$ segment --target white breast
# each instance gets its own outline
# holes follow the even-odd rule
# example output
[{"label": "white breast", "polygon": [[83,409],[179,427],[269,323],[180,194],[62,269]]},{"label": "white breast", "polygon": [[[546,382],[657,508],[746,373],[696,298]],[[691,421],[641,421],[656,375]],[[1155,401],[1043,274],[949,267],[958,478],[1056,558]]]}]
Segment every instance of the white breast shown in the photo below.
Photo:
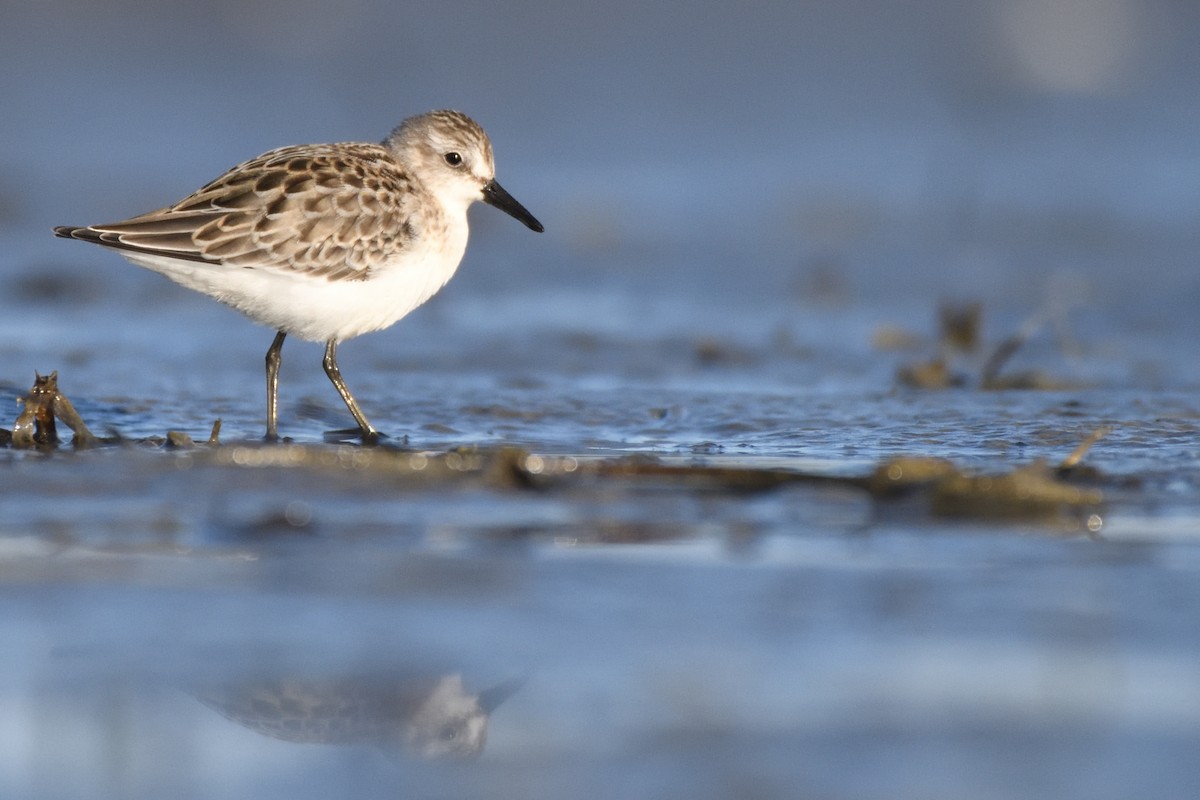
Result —
[{"label": "white breast", "polygon": [[452,278],[465,252],[468,236],[465,212],[459,220],[451,220],[440,236],[422,236],[411,249],[372,269],[365,280],[330,280],[326,277],[274,269],[244,268],[167,258],[123,251],[122,255],[135,264],[153,270],[190,289],[204,293],[240,311],[258,323],[310,341],[344,340],[389,327],[435,294]]}]

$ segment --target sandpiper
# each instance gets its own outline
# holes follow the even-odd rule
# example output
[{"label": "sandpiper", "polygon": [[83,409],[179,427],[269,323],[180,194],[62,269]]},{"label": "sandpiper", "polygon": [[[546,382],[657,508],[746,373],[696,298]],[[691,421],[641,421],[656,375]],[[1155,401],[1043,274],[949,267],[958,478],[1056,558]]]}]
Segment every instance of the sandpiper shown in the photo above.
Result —
[{"label": "sandpiper", "polygon": [[346,143],[290,146],[276,149],[240,164],[173,205],[117,223],[54,229],[55,234],[113,248],[130,261],[216,299],[278,331],[266,355],[267,401],[266,440],[277,440],[278,378],[282,346],[288,334],[326,344],[323,368],[355,419],[363,443],[376,443],[381,435],[368,421],[341,377],[336,358],[338,342],[390,326],[435,294],[454,274],[464,254],[468,238],[467,208],[478,199],[497,207],[538,233],[544,230],[540,222],[496,182],[492,146],[480,125],[459,111],[439,110],[406,119],[380,144]]}]

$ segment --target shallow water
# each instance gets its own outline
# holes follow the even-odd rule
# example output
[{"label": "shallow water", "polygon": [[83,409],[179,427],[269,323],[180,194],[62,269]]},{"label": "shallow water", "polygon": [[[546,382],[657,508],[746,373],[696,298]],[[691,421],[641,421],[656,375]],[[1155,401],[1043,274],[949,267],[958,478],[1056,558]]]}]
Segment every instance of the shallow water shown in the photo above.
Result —
[{"label": "shallow water", "polygon": [[[1122,392],[817,394],[806,397],[666,391],[505,387],[483,408],[486,391],[466,382],[452,403],[397,406],[431,420],[409,436],[433,457],[452,446],[520,442],[542,454],[573,453],[579,478],[528,488],[492,473],[400,475],[356,459],[354,446],[316,444],[167,451],[145,443],[55,454],[6,450],[0,529],[5,651],[0,694],[9,796],[310,796],[338,790],[360,795],[719,796],[827,791],[856,796],[1013,796],[1013,790],[1098,797],[1191,792],[1200,695],[1195,668],[1198,571],[1195,418],[1186,395],[1131,396]],[[654,454],[671,462],[859,476],[895,452],[935,454],[993,473],[1043,457],[1057,461],[1094,426],[1117,424],[1085,460],[1103,472],[1100,533],[1052,521],[943,520],[921,507],[877,501],[847,486],[795,486],[750,493],[682,482],[583,478],[585,467],[621,453]],[[438,681],[460,681],[466,697],[518,680],[520,690],[489,714],[483,753],[467,764],[422,760],[413,706]],[[131,429],[186,413],[182,401],[125,412],[119,403],[78,403],[93,422]],[[319,420],[288,420],[292,429],[318,431]],[[435,713],[433,734],[451,724]]]},{"label": "shallow water", "polygon": [[[921,4],[924,15],[867,6],[785,4],[757,15],[709,7],[690,27],[654,8],[507,11],[408,4],[405,18],[368,0],[327,14],[316,4],[250,14],[244,4],[129,12],[61,1],[7,11],[0,142],[0,428],[10,428],[36,371],[51,372],[95,434],[125,442],[81,451],[0,450],[0,798],[615,797],[1121,797],[1197,795],[1200,730],[1200,420],[1197,300],[1195,13],[1116,1],[1072,21],[1081,4]],[[472,250],[448,288],[393,329],[344,344],[338,360],[365,412],[389,437],[381,460],[323,439],[351,421],[320,369],[320,346],[289,340],[283,352],[280,429],[293,443],[263,449],[263,358],[272,333],[106,253],[49,237],[50,226],[122,217],[165,203],[252,153],[297,140],[377,139],[406,112],[460,104],[493,133],[502,183],[547,225],[540,237],[485,207],[472,211]],[[884,500],[855,481],[900,455],[947,459],[972,474],[1002,476],[1042,460],[1055,466],[1100,427],[1076,485],[1104,494],[1101,505],[1001,518],[979,507],[951,517],[924,496]],[[966,385],[939,391],[901,387],[897,369],[938,354],[937,305],[974,300],[983,304],[982,346],[951,361]],[[1057,389],[980,391],[985,355],[1033,318],[1043,321],[1001,373],[1040,372]],[[157,444],[172,429],[203,442],[219,417],[222,446],[171,450]],[[1017,30],[1067,29],[1049,62]],[[713,478],[703,467],[784,476],[771,488]],[[473,760],[427,759],[437,749],[481,750]]]}]

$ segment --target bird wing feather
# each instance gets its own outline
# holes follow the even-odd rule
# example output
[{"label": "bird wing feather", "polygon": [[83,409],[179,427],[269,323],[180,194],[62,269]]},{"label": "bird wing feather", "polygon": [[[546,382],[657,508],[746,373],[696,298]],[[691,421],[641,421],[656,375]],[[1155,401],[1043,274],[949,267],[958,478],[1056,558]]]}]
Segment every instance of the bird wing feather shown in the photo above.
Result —
[{"label": "bird wing feather", "polygon": [[74,229],[71,234],[103,245],[155,255],[255,269],[268,269],[322,276],[330,280],[363,280],[370,276],[372,268],[410,247],[420,233],[418,192],[423,191],[382,146],[365,144],[291,146],[274,150],[240,164],[176,204],[117,223]]}]

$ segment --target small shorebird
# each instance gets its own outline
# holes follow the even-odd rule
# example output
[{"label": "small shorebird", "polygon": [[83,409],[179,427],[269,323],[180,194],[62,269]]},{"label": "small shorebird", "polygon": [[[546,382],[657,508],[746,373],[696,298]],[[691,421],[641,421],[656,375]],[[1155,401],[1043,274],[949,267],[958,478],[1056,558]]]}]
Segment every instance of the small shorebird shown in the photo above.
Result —
[{"label": "small shorebird", "polygon": [[267,401],[267,440],[277,440],[278,377],[283,341],[288,334],[325,344],[324,370],[355,419],[363,443],[375,443],[381,434],[366,419],[342,378],[335,358],[338,342],[390,326],[435,294],[455,274],[468,241],[467,208],[478,199],[490,203],[540,233],[544,227],[496,182],[491,142],[478,124],[459,111],[441,110],[405,119],[382,144],[348,143],[291,146],[273,150],[239,165],[173,205],[117,223],[54,229],[55,234],[116,249],[125,259],[218,300],[278,331],[266,355]]}]

